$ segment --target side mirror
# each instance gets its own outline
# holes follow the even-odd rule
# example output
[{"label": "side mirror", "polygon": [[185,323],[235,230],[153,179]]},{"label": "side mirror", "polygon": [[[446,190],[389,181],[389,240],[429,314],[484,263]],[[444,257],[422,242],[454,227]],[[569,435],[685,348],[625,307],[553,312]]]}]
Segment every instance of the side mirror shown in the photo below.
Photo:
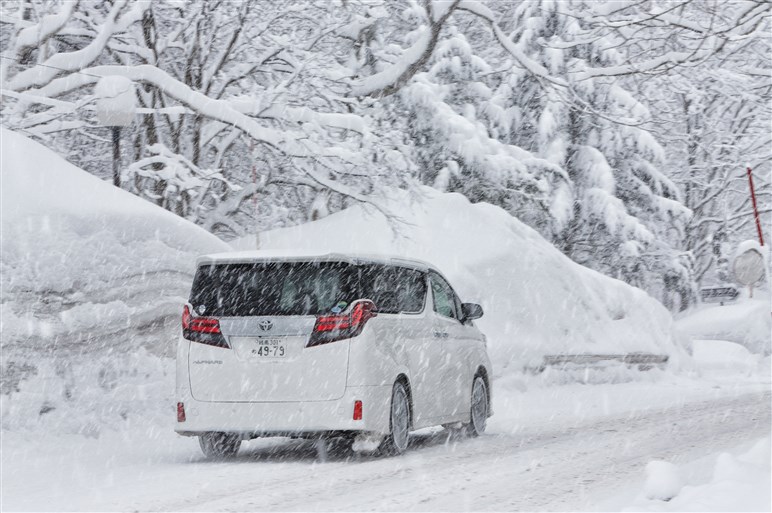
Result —
[{"label": "side mirror", "polygon": [[462,303],[462,309],[463,319],[465,323],[465,321],[477,319],[483,317],[483,311],[482,307],[478,304],[472,303]]}]

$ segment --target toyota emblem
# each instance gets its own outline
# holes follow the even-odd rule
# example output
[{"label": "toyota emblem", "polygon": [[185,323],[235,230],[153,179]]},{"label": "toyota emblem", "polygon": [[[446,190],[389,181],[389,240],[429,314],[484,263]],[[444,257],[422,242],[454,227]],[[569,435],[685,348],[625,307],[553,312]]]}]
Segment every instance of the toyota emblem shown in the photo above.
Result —
[{"label": "toyota emblem", "polygon": [[263,320],[258,323],[259,329],[262,331],[269,331],[272,329],[273,325],[272,321],[268,320]]}]

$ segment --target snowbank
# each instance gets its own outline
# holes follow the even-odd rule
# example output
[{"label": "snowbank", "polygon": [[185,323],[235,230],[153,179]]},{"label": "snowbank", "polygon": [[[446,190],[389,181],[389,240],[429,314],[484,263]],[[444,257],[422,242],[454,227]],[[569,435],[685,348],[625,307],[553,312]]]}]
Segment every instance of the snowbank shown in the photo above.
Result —
[{"label": "snowbank", "polygon": [[91,354],[72,359],[65,355],[26,359],[26,364],[35,368],[20,381],[12,384],[12,393],[0,395],[2,406],[2,433],[17,432],[30,436],[34,434],[51,436],[51,432],[97,438],[115,431],[127,433],[138,429],[155,427],[160,430],[171,432],[174,412],[173,395],[174,359],[155,356],[141,347],[130,352]]},{"label": "snowbank", "polygon": [[770,360],[768,356],[765,358],[758,354],[753,354],[744,346],[733,342],[718,340],[692,340],[692,353],[695,365],[705,377],[728,376],[735,379],[739,376],[751,377],[756,376],[770,378],[769,364]]},{"label": "snowbank", "polygon": [[[17,133],[2,128],[0,133],[1,159],[2,248],[0,252],[1,292],[0,296],[3,363],[2,390],[16,390],[20,380],[35,374],[45,374],[38,363],[42,356],[71,355],[57,361],[53,373],[61,377],[71,373],[67,369],[82,360],[72,355],[105,351],[130,353],[142,345],[155,354],[171,354],[181,306],[187,295],[197,255],[228,248],[219,239],[177,216],[113,186],[68,163],[49,149]],[[92,361],[84,358],[81,365],[88,366]]]},{"label": "snowbank", "polygon": [[[196,256],[230,250],[226,244],[185,220],[81,171],[39,144],[5,129],[0,132],[2,182],[1,321],[3,358],[2,389],[3,430],[43,431],[53,424],[61,432],[98,436],[101,429],[140,418],[173,419],[171,362],[156,356],[171,354],[179,322],[180,306],[187,294]],[[390,224],[382,214],[355,207],[309,224],[262,234],[262,247],[283,253],[342,251],[397,254],[431,261],[447,274],[465,300],[481,302],[487,313],[479,323],[487,335],[496,375],[539,363],[546,353],[624,353],[642,351],[680,356],[668,312],[643,292],[579,266],[562,255],[536,233],[500,209],[486,204],[471,205],[463,196],[425,189],[413,203],[400,191],[388,203],[406,222]],[[255,245],[252,237],[239,242],[245,248]]]},{"label": "snowbank", "polygon": [[653,461],[646,467],[647,477],[643,492],[624,511],[769,511],[772,506],[772,474],[770,470],[770,437],[757,441],[751,448],[736,454],[722,453],[709,459],[714,460],[712,477],[693,480],[689,485],[686,476],[695,473],[693,467],[704,466],[704,462],[696,462],[680,468],[668,462]]},{"label": "snowbank", "polygon": [[676,325],[678,331],[690,339],[723,340],[737,343],[742,345],[752,352],[769,355],[772,351],[772,319],[770,313],[770,294],[758,290],[754,299],[742,298],[736,303],[722,306],[714,305],[706,305],[677,320]]},{"label": "snowbank", "polygon": [[[540,364],[544,355],[564,353],[614,353],[647,352],[670,355],[676,362],[683,352],[675,341],[671,315],[659,303],[642,291],[583,267],[571,261],[530,228],[497,207],[486,203],[472,204],[460,194],[443,194],[425,187],[420,198],[409,199],[405,193],[395,193],[387,205],[405,221],[391,225],[381,213],[356,206],[314,222],[260,234],[260,248],[273,252],[349,252],[396,255],[425,260],[439,267],[449,278],[463,300],[482,303],[485,314],[478,324],[489,339],[489,348],[497,374]],[[242,250],[255,249],[255,237],[234,241],[234,248]]]}]

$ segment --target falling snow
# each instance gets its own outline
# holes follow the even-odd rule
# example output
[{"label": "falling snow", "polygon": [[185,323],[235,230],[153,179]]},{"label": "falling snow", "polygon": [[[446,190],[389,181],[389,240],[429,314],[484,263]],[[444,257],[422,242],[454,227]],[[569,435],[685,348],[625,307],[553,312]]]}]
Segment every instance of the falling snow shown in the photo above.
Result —
[{"label": "falling snow", "polygon": [[21,511],[770,511],[771,507],[772,335],[769,229],[772,215],[769,4],[750,0],[641,3],[612,0],[451,0],[230,2],[7,0],[0,10],[0,510]]}]

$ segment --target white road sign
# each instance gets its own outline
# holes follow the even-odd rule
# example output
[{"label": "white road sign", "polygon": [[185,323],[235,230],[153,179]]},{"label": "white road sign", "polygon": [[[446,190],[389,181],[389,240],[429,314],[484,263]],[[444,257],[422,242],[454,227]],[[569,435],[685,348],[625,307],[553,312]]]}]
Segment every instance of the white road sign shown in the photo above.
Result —
[{"label": "white road sign", "polygon": [[750,286],[762,279],[765,275],[765,260],[758,244],[747,244],[752,241],[746,241],[746,243],[741,244],[733,261],[732,268],[735,279],[739,285]]}]

